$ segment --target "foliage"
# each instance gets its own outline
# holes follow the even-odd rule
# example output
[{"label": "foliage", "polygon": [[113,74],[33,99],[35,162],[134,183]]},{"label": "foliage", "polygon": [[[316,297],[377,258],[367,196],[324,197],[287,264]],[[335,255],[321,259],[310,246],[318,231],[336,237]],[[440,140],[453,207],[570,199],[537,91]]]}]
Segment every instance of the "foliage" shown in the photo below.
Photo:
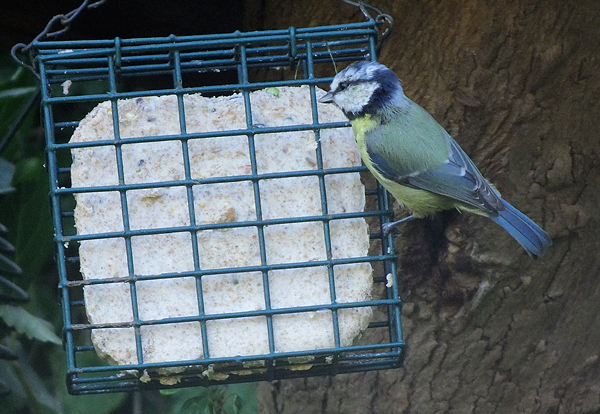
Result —
[{"label": "foliage", "polygon": [[181,390],[174,395],[175,399],[175,404],[173,404],[173,413],[182,414],[248,414],[257,413],[256,388],[254,384],[236,384],[234,385],[214,386],[209,388],[196,390]]},{"label": "foliage", "polygon": [[[29,414],[118,414],[136,412],[168,414],[248,414],[257,412],[256,389],[255,384],[240,384],[207,388],[183,389],[171,393],[149,392],[139,394],[136,398],[124,393],[79,396],[69,396],[65,382],[66,358],[58,336],[62,321],[57,288],[58,277],[53,257],[53,232],[48,195],[48,175],[44,167],[44,138],[40,124],[38,103],[29,111],[8,141],[3,139],[19,119],[24,108],[35,92],[38,80],[25,70],[17,67],[8,54],[0,55],[0,221],[8,230],[5,241],[0,233],[0,248],[3,240],[14,247],[9,259],[0,251],[0,272],[2,261],[14,262],[23,269],[21,276],[11,276],[12,282],[7,280],[8,285],[0,285],[0,381],[10,386],[10,395],[0,398],[0,412]],[[26,304],[2,303],[1,297],[7,287],[13,286],[31,299]],[[4,360],[3,349],[16,360]],[[98,358],[91,353],[84,353],[90,358]]]},{"label": "foliage", "polygon": [[8,193],[14,191],[14,189],[11,185],[11,183],[14,171],[15,168],[13,164],[1,158],[0,159],[0,195]]},{"label": "foliage", "polygon": [[53,332],[53,325],[49,322],[33,315],[23,308],[10,305],[0,305],[0,318],[9,326],[13,328],[18,332],[25,335],[29,338],[38,340],[44,342],[48,342],[60,345],[62,340]]}]

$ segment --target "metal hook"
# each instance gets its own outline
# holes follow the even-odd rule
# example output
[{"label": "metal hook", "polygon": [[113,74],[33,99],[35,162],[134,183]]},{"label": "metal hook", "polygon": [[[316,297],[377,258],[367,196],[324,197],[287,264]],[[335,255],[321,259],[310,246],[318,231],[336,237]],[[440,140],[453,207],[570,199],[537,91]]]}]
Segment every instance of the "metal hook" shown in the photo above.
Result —
[{"label": "metal hook", "polygon": [[[98,0],[92,3],[88,0],[84,0],[80,6],[73,10],[65,14],[56,15],[49,20],[45,27],[29,44],[19,43],[15,45],[11,48],[11,56],[19,65],[29,70],[39,78],[37,71],[33,63],[33,59],[29,57],[32,64],[27,64],[24,60],[17,56],[17,52],[25,55],[29,53],[35,42],[43,41],[44,40],[54,38],[64,33],[69,30],[71,22],[85,9],[94,9],[100,6],[106,2],[106,0]],[[57,30],[51,31],[58,21],[63,27]]]},{"label": "metal hook", "polygon": [[[388,14],[384,13],[379,9],[372,5],[367,3],[362,0],[355,1],[351,0],[342,0],[346,3],[354,6],[359,8],[367,20],[374,20],[377,25],[387,24],[388,26],[380,35],[376,47],[378,54],[383,42],[389,37],[394,27],[394,21],[392,17]],[[370,10],[378,14],[374,19],[369,12]]]},{"label": "metal hook", "polygon": [[388,14],[379,14],[376,19],[377,25],[388,24],[384,31],[380,35],[376,47],[377,52],[378,54],[384,41],[388,38],[392,31],[395,23],[393,18]]}]

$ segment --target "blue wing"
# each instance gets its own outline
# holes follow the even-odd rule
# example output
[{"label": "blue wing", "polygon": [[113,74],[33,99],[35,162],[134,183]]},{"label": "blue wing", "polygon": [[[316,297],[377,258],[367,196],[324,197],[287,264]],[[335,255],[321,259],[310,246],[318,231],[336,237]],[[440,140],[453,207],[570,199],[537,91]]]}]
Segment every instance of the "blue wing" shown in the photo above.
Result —
[{"label": "blue wing", "polygon": [[401,157],[393,157],[393,151],[383,149],[391,146],[401,151],[406,150],[400,142],[404,134],[415,132],[395,129],[403,125],[388,124],[383,128],[379,128],[371,132],[367,140],[367,149],[369,156],[375,167],[386,178],[410,187],[423,190],[449,198],[490,215],[497,215],[498,211],[505,210],[499,194],[485,179],[474,164],[450,135],[446,133],[436,121],[431,118],[437,128],[433,131],[421,128],[418,134],[429,133],[437,136],[416,137],[421,146],[432,147],[432,143],[427,141],[438,140],[437,144],[443,148],[443,154],[437,159],[422,157],[418,147]]},{"label": "blue wing", "polygon": [[471,160],[448,133],[422,108],[415,104],[409,111],[400,117],[369,132],[365,137],[366,149],[373,165],[385,178],[406,186],[426,191],[454,200],[457,208],[463,206],[480,212],[488,216],[512,235],[532,257],[540,256],[551,242],[547,234],[531,220],[501,198],[500,194],[485,179]]},{"label": "blue wing", "polygon": [[435,169],[426,171],[407,177],[407,185],[425,190],[451,198],[493,215],[504,208],[500,195],[485,179],[471,160],[458,145],[447,133],[446,138],[449,148],[449,154],[447,159],[442,165]]}]

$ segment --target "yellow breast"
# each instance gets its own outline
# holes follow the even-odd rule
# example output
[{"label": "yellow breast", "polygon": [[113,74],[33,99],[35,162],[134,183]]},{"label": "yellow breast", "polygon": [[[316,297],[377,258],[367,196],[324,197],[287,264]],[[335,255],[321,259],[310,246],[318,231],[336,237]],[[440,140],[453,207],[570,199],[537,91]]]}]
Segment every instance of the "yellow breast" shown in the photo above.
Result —
[{"label": "yellow breast", "polygon": [[370,115],[352,120],[351,123],[361,157],[364,163],[371,172],[382,185],[396,198],[400,205],[409,209],[417,217],[426,217],[440,211],[455,208],[455,203],[450,199],[427,191],[405,186],[384,177],[375,167],[368,153],[365,138],[366,134],[378,126],[377,122],[372,119]]}]

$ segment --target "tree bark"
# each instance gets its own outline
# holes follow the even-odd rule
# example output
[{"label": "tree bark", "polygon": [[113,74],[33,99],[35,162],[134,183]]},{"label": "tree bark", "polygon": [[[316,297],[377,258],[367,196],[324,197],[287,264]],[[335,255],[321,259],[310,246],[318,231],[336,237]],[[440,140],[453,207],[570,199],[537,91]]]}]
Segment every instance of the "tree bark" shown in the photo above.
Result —
[{"label": "tree bark", "polygon": [[[463,1],[412,0],[408,1],[381,0],[373,4],[394,17],[397,25],[378,58],[402,78],[406,94],[433,114],[510,202],[542,226],[554,240],[545,257],[532,261],[509,235],[483,217],[448,213],[433,221],[421,220],[408,224],[396,242],[399,265],[398,281],[402,289],[404,333],[408,351],[403,369],[341,375],[331,378],[312,378],[262,383],[259,388],[260,412],[281,414],[304,413],[600,413],[600,288],[599,274],[600,136],[600,3],[593,1],[535,0]],[[363,20],[360,12],[343,2],[303,0],[266,0],[247,4],[247,30],[325,25]]]}]

